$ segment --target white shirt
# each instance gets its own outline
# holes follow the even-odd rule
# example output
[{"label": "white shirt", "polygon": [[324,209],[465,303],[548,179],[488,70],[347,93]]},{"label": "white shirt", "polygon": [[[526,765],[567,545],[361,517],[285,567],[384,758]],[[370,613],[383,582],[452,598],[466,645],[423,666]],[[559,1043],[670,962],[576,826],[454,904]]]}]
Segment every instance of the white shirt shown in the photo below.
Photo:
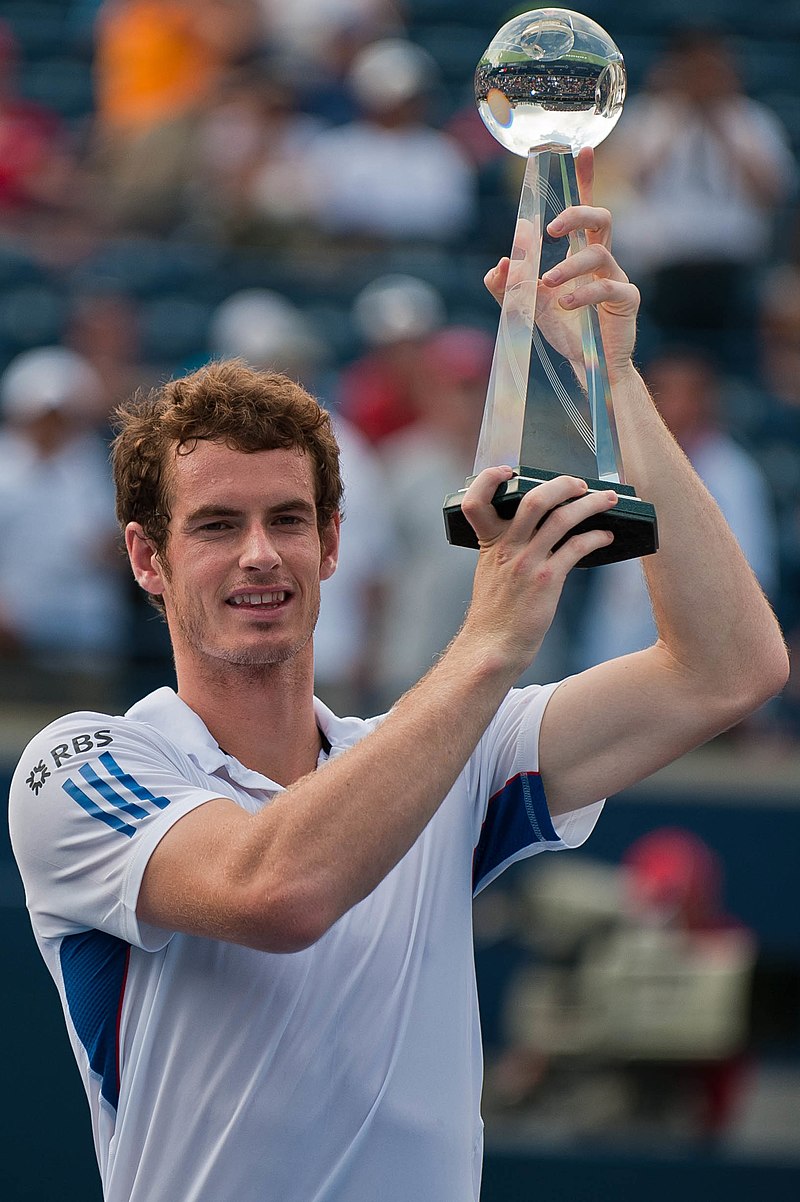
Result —
[{"label": "white shirt", "polygon": [[774,206],[765,206],[756,199],[735,159],[745,159],[785,196],[796,178],[796,168],[785,130],[773,112],[755,100],[743,96],[731,97],[715,116],[724,129],[724,139],[692,107],[671,96],[641,96],[626,106],[612,150],[634,190],[616,204],[615,244],[629,272],[656,269],[673,264],[717,259],[751,264],[760,262],[768,249]]},{"label": "white shirt", "polygon": [[[385,1202],[461,1202],[478,1199],[482,1151],[479,1105],[482,1069],[471,929],[471,896],[510,863],[539,850],[581,844],[596,821],[600,803],[550,823],[536,767],[539,724],[555,685],[510,693],[442,806],[404,858],[369,896],[347,913],[315,945],[294,954],[274,954],[148,927],[135,914],[144,867],[160,839],[179,818],[211,798],[227,796],[252,813],[267,803],[280,787],[224,754],[196,714],[167,689],[157,690],[122,717],[77,712],[50,725],[29,744],[12,781],[10,827],[37,941],[60,992],[70,1037],[88,1095],[106,1202]],[[318,722],[337,757],[381,720],[338,719],[317,703]]]},{"label": "white shirt", "polygon": [[[756,461],[726,433],[710,431],[688,451],[692,465],[718,505],[762,587],[769,596],[776,589],[778,572],[778,541],[774,507],[767,480]],[[578,647],[578,667],[584,668],[648,647],[656,640],[657,632],[640,560],[634,559],[605,566],[594,575]]]},{"label": "white shirt", "polygon": [[336,127],[321,134],[309,149],[308,159],[311,193],[319,199],[319,210],[315,217],[325,232],[393,238],[441,238],[449,240],[463,234],[475,214],[475,172],[451,136],[424,125],[389,130],[364,120]]},{"label": "white shirt", "polygon": [[335,435],[340,449],[340,461],[344,487],[344,537],[341,542],[336,573],[321,584],[321,608],[314,634],[315,679],[321,684],[346,683],[352,681],[367,639],[369,615],[369,588],[378,580],[385,562],[390,556],[390,523],[384,496],[385,486],[379,459],[353,425],[337,415],[333,418]]},{"label": "white shirt", "polygon": [[119,533],[114,511],[114,498],[106,445],[93,435],[76,436],[48,458],[39,458],[28,439],[7,433],[0,440],[0,608],[29,650],[46,653],[52,664],[93,653],[118,652],[124,637],[127,582],[110,549]]},{"label": "white shirt", "polygon": [[391,525],[396,532],[392,555],[385,564],[385,605],[378,644],[376,675],[388,705],[426,673],[460,628],[470,602],[477,553],[467,548],[450,546],[443,537],[442,499],[445,493],[461,486],[471,467],[442,432],[432,430],[423,422],[418,422],[384,441],[385,489],[391,509]]}]

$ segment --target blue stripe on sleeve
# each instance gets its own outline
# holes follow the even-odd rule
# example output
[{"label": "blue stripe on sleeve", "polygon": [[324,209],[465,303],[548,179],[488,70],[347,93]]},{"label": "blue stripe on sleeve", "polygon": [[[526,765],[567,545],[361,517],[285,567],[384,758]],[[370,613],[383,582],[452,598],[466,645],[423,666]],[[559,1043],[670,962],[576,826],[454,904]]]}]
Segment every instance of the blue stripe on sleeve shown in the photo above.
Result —
[{"label": "blue stripe on sleeve", "polygon": [[148,817],[148,812],[133,802],[126,799],[114,789],[112,785],[98,776],[90,764],[84,764],[79,769],[81,776],[107,801],[120,810],[128,814],[135,819],[142,819]]},{"label": "blue stripe on sleeve", "polygon": [[128,837],[132,837],[136,832],[136,828],[123,821],[117,814],[109,812],[103,809],[76,785],[69,777],[63,782],[62,787],[74,801],[92,817],[104,822],[112,829]]},{"label": "blue stripe on sleeve", "polygon": [[501,865],[512,858],[516,853],[536,843],[558,842],[558,837],[552,825],[540,776],[536,773],[520,773],[505,784],[489,801],[486,816],[473,857],[473,886],[474,890]]},{"label": "blue stripe on sleeve", "polygon": [[124,771],[109,753],[104,753],[99,757],[101,763],[123,786],[131,791],[139,800],[152,803],[160,809],[166,808],[170,803],[170,799],[166,797],[153,795],[149,790],[128,773]]}]

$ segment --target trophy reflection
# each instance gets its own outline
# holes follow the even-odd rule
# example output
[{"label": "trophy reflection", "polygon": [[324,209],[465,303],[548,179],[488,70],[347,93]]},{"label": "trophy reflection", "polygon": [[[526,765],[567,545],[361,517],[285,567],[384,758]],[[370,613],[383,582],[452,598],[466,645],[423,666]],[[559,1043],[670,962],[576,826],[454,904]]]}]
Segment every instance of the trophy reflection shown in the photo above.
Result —
[{"label": "trophy reflection", "polygon": [[[539,9],[511,19],[498,33],[479,62],[475,77],[476,102],[485,124],[503,146],[527,159],[506,286],[473,476],[486,467],[505,463],[515,468],[515,476],[498,490],[493,502],[501,516],[511,517],[525,492],[562,473],[584,478],[591,489],[613,488],[620,497],[614,509],[576,526],[571,533],[601,527],[613,531],[615,541],[583,558],[581,567],[652,554],[658,546],[655,510],[624,482],[598,314],[594,305],[570,312],[558,306],[559,289],[539,286],[539,277],[564,257],[566,239],[550,239],[545,228],[560,211],[580,202],[574,160],[582,147],[594,147],[610,132],[620,116],[626,90],[626,75],[621,53],[601,27],[585,16],[563,9]],[[447,540],[456,545],[477,547],[476,535],[460,509],[465,487],[444,500]],[[568,239],[573,253],[586,243],[581,231]]]}]

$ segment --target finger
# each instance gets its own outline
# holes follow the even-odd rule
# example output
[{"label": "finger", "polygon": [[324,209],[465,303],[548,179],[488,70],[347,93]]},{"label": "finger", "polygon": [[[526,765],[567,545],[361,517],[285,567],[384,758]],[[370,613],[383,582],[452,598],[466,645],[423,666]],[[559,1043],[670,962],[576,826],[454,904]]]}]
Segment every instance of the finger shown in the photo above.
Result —
[{"label": "finger", "polygon": [[628,277],[616,261],[607,246],[599,242],[589,245],[555,265],[542,276],[542,281],[549,286],[559,285],[582,276],[594,275],[628,283]]},{"label": "finger", "polygon": [[507,256],[500,259],[497,265],[486,273],[483,282],[490,293],[498,303],[502,305],[507,284],[510,265],[510,260]]},{"label": "finger", "polygon": [[581,204],[591,206],[593,198],[594,166],[594,152],[592,148],[584,147],[575,158],[576,175],[580,200]]},{"label": "finger", "polygon": [[606,310],[620,316],[634,315],[638,310],[641,298],[638,287],[626,281],[618,281],[605,278],[595,278],[585,283],[577,285],[573,290],[558,297],[558,303],[561,308],[571,311],[589,305],[600,306]]},{"label": "finger", "polygon": [[583,559],[594,551],[610,545],[614,540],[614,536],[611,531],[603,529],[584,531],[569,538],[551,555],[548,566],[554,574],[565,576]]},{"label": "finger", "polygon": [[476,476],[469,486],[461,503],[462,512],[472,527],[480,543],[490,542],[507,528],[508,523],[500,517],[491,502],[498,488],[515,474],[510,466],[504,465],[485,469]]},{"label": "finger", "polygon": [[523,496],[512,519],[500,517],[491,503],[497,488],[514,474],[510,467],[484,469],[471,483],[462,501],[461,507],[482,545],[492,542],[502,535],[511,546],[524,546],[528,543],[552,510],[587,493],[588,487],[585,480],[576,477],[562,476],[536,486]]},{"label": "finger", "polygon": [[579,230],[586,230],[591,242],[601,242],[607,246],[611,246],[612,221],[610,212],[604,208],[587,205],[576,205],[568,208],[554,218],[547,226],[548,233],[555,237],[568,235]]},{"label": "finger", "polygon": [[[571,509],[570,503],[577,503],[577,499],[585,497],[588,492],[588,486],[585,480],[578,477],[560,476],[536,486],[524,495],[512,520],[506,526],[509,543],[519,545],[528,544],[546,522],[552,512],[559,511],[561,507]],[[556,543],[574,523],[565,521],[560,535],[553,538],[552,545]]]},{"label": "finger", "polygon": [[616,505],[618,500],[617,494],[611,489],[588,490],[582,495],[551,510],[540,524],[534,541],[539,544],[539,549],[548,554],[556,554],[555,550],[562,541],[569,538],[570,532],[587,519],[606,513]]},{"label": "finger", "polygon": [[511,259],[516,260],[525,259],[534,251],[538,258],[540,239],[540,226],[538,221],[534,222],[526,218],[519,218],[515,228]]}]

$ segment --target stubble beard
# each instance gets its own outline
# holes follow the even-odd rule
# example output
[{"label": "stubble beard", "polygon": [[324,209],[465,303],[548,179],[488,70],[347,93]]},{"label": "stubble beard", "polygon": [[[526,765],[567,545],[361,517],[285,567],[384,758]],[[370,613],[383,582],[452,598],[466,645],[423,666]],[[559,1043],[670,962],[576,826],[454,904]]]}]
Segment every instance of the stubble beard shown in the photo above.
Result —
[{"label": "stubble beard", "polygon": [[208,625],[200,620],[196,614],[183,612],[181,607],[176,607],[172,616],[175,628],[185,646],[206,661],[212,661],[215,668],[225,665],[246,669],[256,670],[256,675],[262,675],[264,671],[289,662],[296,658],[311,640],[319,616],[320,600],[318,595],[315,602],[308,630],[298,641],[280,646],[270,645],[243,647],[228,647],[208,640]]}]

